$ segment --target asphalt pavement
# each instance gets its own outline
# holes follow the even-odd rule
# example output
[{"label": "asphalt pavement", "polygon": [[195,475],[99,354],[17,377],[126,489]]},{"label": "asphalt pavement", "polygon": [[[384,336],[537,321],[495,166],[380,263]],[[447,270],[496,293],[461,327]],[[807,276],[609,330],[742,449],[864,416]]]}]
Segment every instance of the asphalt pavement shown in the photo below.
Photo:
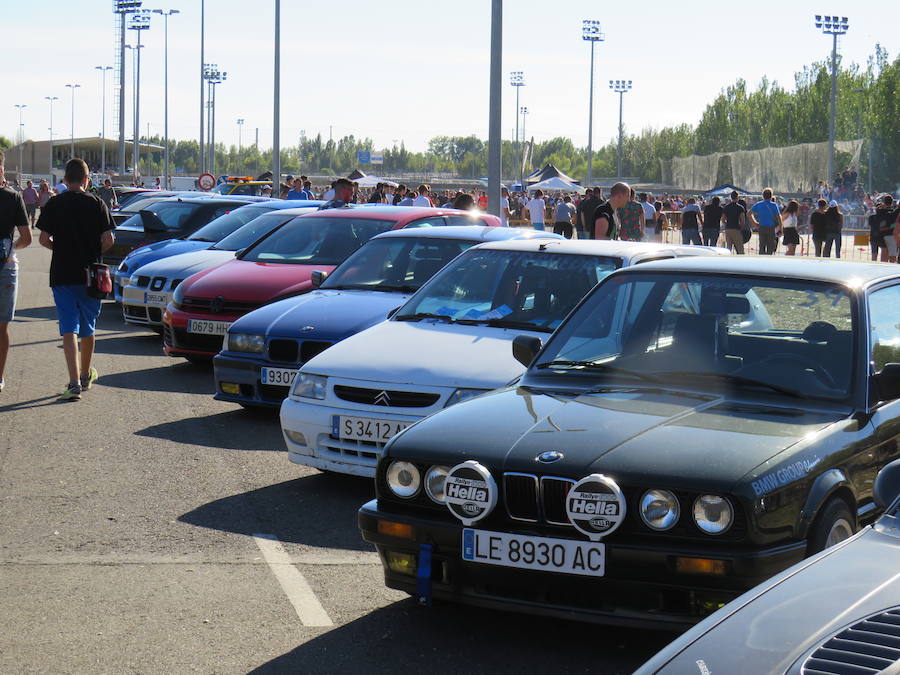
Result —
[{"label": "asphalt pavement", "polygon": [[21,253],[19,303],[0,408],[0,673],[467,673],[629,673],[672,638],[671,634],[613,628],[439,604],[422,610],[404,594],[384,588],[378,555],[358,535],[355,510],[373,494],[370,480],[332,476],[288,462],[275,412],[253,412],[213,400],[212,370],[164,356],[158,335],[124,325],[117,305],[105,303],[99,324],[95,364],[101,377],[79,402],[55,403],[67,377],[47,278],[50,254],[36,245]]}]

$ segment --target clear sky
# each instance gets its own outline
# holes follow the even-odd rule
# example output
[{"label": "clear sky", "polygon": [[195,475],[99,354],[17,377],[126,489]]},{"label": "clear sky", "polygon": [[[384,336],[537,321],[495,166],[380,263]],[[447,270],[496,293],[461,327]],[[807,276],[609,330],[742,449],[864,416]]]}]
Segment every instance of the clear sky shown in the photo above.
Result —
[{"label": "clear sky", "polygon": [[[589,45],[581,39],[581,19],[600,19],[607,40],[596,45],[594,147],[600,146],[616,134],[619,97],[609,90],[608,79],[633,79],[633,90],[625,96],[625,125],[631,131],[698,120],[705,106],[724,86],[743,76],[753,86],[764,76],[793,88],[793,73],[807,63],[829,57],[832,39],[813,27],[813,14],[828,14],[826,5],[798,0],[759,0],[747,5],[698,0],[602,3],[585,0],[507,0],[504,4],[503,135],[511,139],[515,125],[515,92],[509,85],[509,70],[523,70],[526,78],[520,104],[529,107],[525,132],[539,141],[561,135],[586,145],[589,78]],[[343,136],[372,137],[379,149],[402,139],[410,149],[421,149],[435,135],[487,135],[490,0],[410,0],[319,2],[282,0],[282,147],[294,143],[301,133]],[[79,83],[75,103],[75,137],[100,134],[101,78],[94,65],[113,65],[117,40],[111,1],[17,3],[0,0],[6,84],[0,97],[0,133],[14,140],[19,119],[15,104],[27,104],[23,117],[27,138],[48,138],[49,105],[44,96],[59,96],[54,108],[54,135],[70,136],[71,94],[65,83]],[[217,90],[217,142],[238,143],[237,118],[244,118],[243,144],[251,143],[257,127],[261,147],[271,147],[272,127],[274,0],[206,0],[206,60],[229,74]],[[168,0],[167,5],[145,0],[144,7],[180,10],[169,19],[170,134],[174,139],[197,138],[199,124],[200,0]],[[863,64],[879,41],[893,57],[897,54],[897,0],[865,0],[840,5],[850,20],[850,32],[838,41],[843,58]],[[141,133],[163,134],[163,19],[154,14],[152,27],[142,35]],[[107,137],[117,137],[111,76],[107,77]],[[130,53],[127,57],[126,129],[133,128]]]}]

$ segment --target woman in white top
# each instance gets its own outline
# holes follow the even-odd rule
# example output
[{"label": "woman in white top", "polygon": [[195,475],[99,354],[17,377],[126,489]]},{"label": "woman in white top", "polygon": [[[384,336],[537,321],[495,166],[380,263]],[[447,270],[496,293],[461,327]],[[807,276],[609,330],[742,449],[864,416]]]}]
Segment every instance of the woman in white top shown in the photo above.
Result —
[{"label": "woman in white top", "polygon": [[786,248],[786,255],[793,256],[800,241],[797,225],[798,223],[799,203],[794,199],[790,200],[782,214],[782,225],[783,243]]}]

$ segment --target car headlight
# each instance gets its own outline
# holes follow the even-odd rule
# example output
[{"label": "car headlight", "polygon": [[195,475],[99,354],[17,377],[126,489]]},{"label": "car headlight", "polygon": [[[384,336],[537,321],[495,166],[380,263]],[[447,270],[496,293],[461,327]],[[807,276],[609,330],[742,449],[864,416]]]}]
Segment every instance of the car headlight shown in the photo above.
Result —
[{"label": "car headlight", "polygon": [[445,486],[446,480],[450,467],[446,466],[432,466],[427,472],[425,478],[425,487],[426,493],[430,499],[436,503],[441,504],[445,504]]},{"label": "car headlight", "polygon": [[391,491],[397,496],[406,499],[412,498],[418,493],[421,486],[421,476],[419,470],[414,464],[404,461],[393,461],[388,467],[386,477],[387,484]]},{"label": "car headlight", "polygon": [[652,489],[646,491],[640,499],[640,515],[643,522],[650,528],[657,531],[664,531],[670,529],[677,523],[680,513],[680,505],[674,494],[666,490]]},{"label": "car headlight", "polygon": [[265,340],[264,336],[260,335],[237,333],[229,333],[227,336],[228,349],[232,351],[255,353],[263,353],[265,346]]},{"label": "car headlight", "polygon": [[294,396],[321,400],[325,398],[326,390],[327,378],[323,376],[307,374],[301,372],[296,376],[292,392]]},{"label": "car headlight", "polygon": [[461,388],[455,390],[449,397],[445,407],[449,407],[453,405],[487,392],[489,390],[483,389],[473,389]]},{"label": "car headlight", "polygon": [[180,284],[174,291],[172,298],[172,302],[175,307],[178,308],[181,306],[184,301],[184,285]]},{"label": "car headlight", "polygon": [[702,495],[695,500],[693,507],[693,516],[696,524],[703,532],[713,535],[721,534],[728,530],[733,521],[733,509],[729,501],[723,497],[715,495]]},{"label": "car headlight", "polygon": [[129,277],[129,284],[133,285],[137,285],[139,276],[137,273],[133,274]]}]

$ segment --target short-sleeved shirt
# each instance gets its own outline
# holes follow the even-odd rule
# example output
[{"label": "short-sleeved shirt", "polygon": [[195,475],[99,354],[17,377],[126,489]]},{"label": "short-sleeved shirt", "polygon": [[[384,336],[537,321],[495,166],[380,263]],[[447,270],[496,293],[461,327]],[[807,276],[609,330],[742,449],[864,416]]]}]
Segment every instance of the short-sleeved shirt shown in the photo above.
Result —
[{"label": "short-sleeved shirt", "polygon": [[542,198],[532,198],[527,204],[527,208],[529,212],[532,223],[544,223],[544,211],[546,204]]},{"label": "short-sleeved shirt", "polygon": [[810,223],[813,236],[817,238],[824,238],[827,232],[828,223],[825,212],[821,212],[817,210],[812,213],[810,217]]},{"label": "short-sleeved shirt", "polygon": [[644,217],[645,221],[650,223],[655,222],[656,218],[656,212],[655,208],[653,204],[645,201],[646,202],[639,202],[642,208],[644,213]]},{"label": "short-sleeved shirt", "polygon": [[619,237],[623,239],[632,240],[639,240],[642,238],[644,226],[644,211],[640,204],[633,201],[628,201],[622,208],[618,209],[619,222],[620,226]]},{"label": "short-sleeved shirt", "polygon": [[577,208],[577,213],[579,217],[579,225],[583,226],[592,233],[593,231],[593,223],[590,219],[600,202],[601,201],[597,199],[593,196],[581,200]]},{"label": "short-sleeved shirt", "polygon": [[24,189],[21,193],[26,206],[36,206],[39,200],[38,193],[34,187]]},{"label": "short-sleeved shirt", "polygon": [[699,229],[699,221],[700,207],[696,204],[687,204],[682,210],[682,224],[681,226],[682,230],[687,229]]},{"label": "short-sleeved shirt", "polygon": [[719,229],[722,216],[724,211],[722,207],[714,204],[710,204],[705,207],[703,212],[704,218],[703,229]]},{"label": "short-sleeved shirt", "polygon": [[745,208],[736,202],[730,202],[723,207],[723,213],[726,220],[724,229],[729,230],[737,230],[741,229],[741,224],[740,222],[741,216],[745,214]]},{"label": "short-sleeved shirt", "polygon": [[614,210],[608,201],[601,201],[594,211],[590,221],[589,233],[592,239],[596,237],[596,221],[600,218],[605,218],[609,224],[609,228],[607,234],[607,239],[616,239],[618,235],[618,222],[616,218]]},{"label": "short-sleeved shirt", "polygon": [[571,222],[571,218],[576,212],[575,206],[570,203],[564,202],[559,202],[555,208],[555,222]]},{"label": "short-sleeved shirt", "polygon": [[12,246],[16,227],[29,227],[28,217],[22,195],[10,187],[1,187],[0,192],[0,265],[5,264],[7,251],[10,259],[14,259],[14,252]]},{"label": "short-sleeved shirt", "polygon": [[115,225],[107,207],[99,197],[90,193],[70,190],[51,199],[42,210],[37,227],[53,237],[53,251],[50,270],[50,286],[84,285],[86,280],[85,270],[92,264],[102,261],[101,238],[103,233],[114,229]]},{"label": "short-sleeved shirt", "polygon": [[413,205],[419,207],[432,207],[432,202],[428,197],[424,195],[417,195],[413,201]]},{"label": "short-sleeved shirt", "polygon": [[107,205],[107,208],[111,209],[113,204],[115,201],[115,193],[112,187],[108,188],[104,186],[102,186],[97,189],[96,195]]},{"label": "short-sleeved shirt", "polygon": [[501,223],[504,227],[508,225],[508,220],[506,212],[510,210],[510,205],[508,197],[501,197],[501,206],[500,215]]},{"label": "short-sleeved shirt", "polygon": [[776,217],[779,213],[778,206],[773,202],[766,199],[755,204],[751,207],[751,211],[755,214],[760,227],[776,227]]}]

